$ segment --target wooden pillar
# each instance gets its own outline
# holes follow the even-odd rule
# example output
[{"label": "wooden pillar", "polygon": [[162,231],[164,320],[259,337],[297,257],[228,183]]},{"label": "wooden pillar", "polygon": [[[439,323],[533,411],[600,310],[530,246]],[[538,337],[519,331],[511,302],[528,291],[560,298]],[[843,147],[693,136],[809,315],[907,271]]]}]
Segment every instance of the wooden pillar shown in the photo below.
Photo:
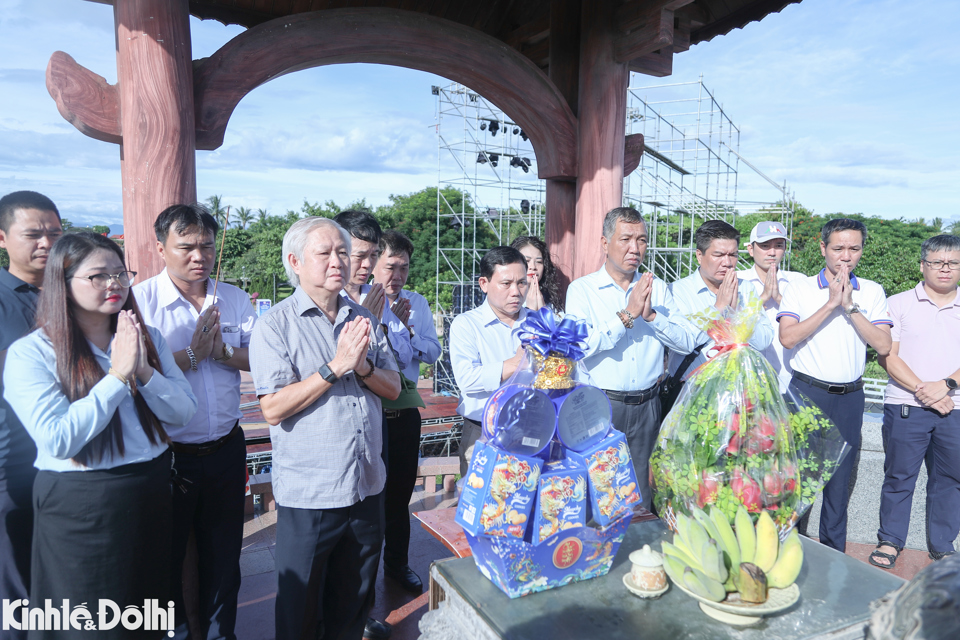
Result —
[{"label": "wooden pillar", "polygon": [[[549,71],[550,79],[565,99],[576,116],[578,109],[579,62],[581,0],[552,0],[550,7],[550,34]],[[560,290],[565,292],[573,277],[576,222],[576,182],[569,180],[548,180],[546,182],[546,242],[561,275]]]},{"label": "wooden pillar", "polygon": [[163,268],[156,250],[153,223],[159,213],[170,204],[196,202],[195,129],[193,79],[188,0],[114,0],[117,43],[117,59],[122,137],[121,156],[125,249],[128,268],[138,272],[138,282],[151,277]]},{"label": "wooden pillar", "polygon": [[629,78],[629,64],[615,60],[614,44],[617,34],[614,17],[617,3],[612,0],[598,0],[584,3],[582,9],[579,87],[579,157],[577,191],[575,248],[573,278],[598,270],[603,261],[600,239],[604,214],[622,204],[624,148],[627,89]]}]

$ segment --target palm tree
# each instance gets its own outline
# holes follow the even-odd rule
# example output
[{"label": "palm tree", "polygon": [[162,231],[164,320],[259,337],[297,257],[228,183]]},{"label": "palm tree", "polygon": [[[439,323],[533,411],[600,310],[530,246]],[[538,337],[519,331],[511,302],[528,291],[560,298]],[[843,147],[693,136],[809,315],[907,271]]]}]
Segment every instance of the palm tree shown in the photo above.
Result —
[{"label": "palm tree", "polygon": [[222,228],[225,224],[227,216],[227,210],[222,205],[222,196],[218,195],[211,195],[207,200],[211,214]]},{"label": "palm tree", "polygon": [[237,210],[235,225],[242,229],[246,229],[246,226],[253,220],[253,216],[252,212],[249,208],[241,206]]},{"label": "palm tree", "polygon": [[257,220],[260,224],[264,224],[269,214],[266,209],[262,208],[258,208],[257,213],[258,218]]}]

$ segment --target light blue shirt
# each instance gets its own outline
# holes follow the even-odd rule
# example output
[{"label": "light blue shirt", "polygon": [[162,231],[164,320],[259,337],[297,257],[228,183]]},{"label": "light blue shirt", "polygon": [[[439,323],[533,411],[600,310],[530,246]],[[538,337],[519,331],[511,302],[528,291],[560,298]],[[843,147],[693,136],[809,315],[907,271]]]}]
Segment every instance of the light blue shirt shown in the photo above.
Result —
[{"label": "light blue shirt", "polygon": [[450,330],[450,356],[455,379],[460,391],[459,415],[479,422],[486,402],[490,395],[500,387],[504,362],[515,355],[520,345],[519,335],[513,331],[526,318],[527,310],[521,307],[517,321],[511,327],[497,317],[486,299],[481,306],[459,315],[453,320]]},{"label": "light blue shirt", "polygon": [[618,391],[638,391],[647,389],[655,384],[663,374],[664,347],[684,354],[689,352],[696,346],[694,342],[695,329],[680,316],[668,287],[662,280],[654,278],[651,304],[657,312],[656,318],[649,323],[640,318],[635,319],[633,328],[628,331],[616,313],[625,308],[630,294],[641,276],[637,272],[626,292],[614,281],[604,266],[597,271],[575,280],[568,288],[565,308],[567,316],[586,321],[589,327],[586,355],[582,362],[598,387]]},{"label": "light blue shirt", "polygon": [[[388,336],[391,348],[399,370],[403,370],[410,365],[413,357],[413,350],[411,345],[409,333],[404,325],[391,310],[389,301],[385,297],[384,302],[383,316],[380,322],[381,328],[386,327],[386,332]],[[363,284],[360,290],[359,303],[362,304],[373,285]],[[351,299],[345,289],[340,292],[341,296],[347,299]]]},{"label": "light blue shirt", "polygon": [[[717,295],[710,290],[697,269],[687,277],[671,283],[670,288],[679,311],[685,316],[690,316],[716,305]],[[771,345],[775,334],[773,326],[767,317],[761,313],[749,341],[750,345],[761,352]],[[705,332],[694,328],[697,332],[695,340],[697,345],[707,343],[697,358],[689,366],[684,376],[685,377],[706,361],[714,343]],[[745,299],[745,290],[747,296],[756,297],[755,293],[743,285],[738,291],[739,306],[743,306]],[[673,353],[670,359],[669,366],[671,374],[675,372],[684,356]]]},{"label": "light blue shirt", "polygon": [[[63,391],[57,375],[57,361],[53,346],[43,331],[38,329],[17,341],[8,349],[4,374],[4,395],[37,445],[38,453],[34,466],[41,470],[64,472],[109,469],[129,464],[153,460],[169,447],[165,443],[150,443],[142,427],[130,389],[113,375],[105,375],[85,397],[71,403]],[[187,424],[197,410],[197,400],[160,332],[152,327],[147,327],[158,353],[163,372],[155,371],[148,383],[136,387],[156,417],[167,427],[178,428]],[[108,453],[89,467],[81,466],[71,459],[104,430],[117,410],[120,418],[125,451],[122,456]],[[105,352],[88,341],[95,357],[105,373],[109,370],[111,350]]]},{"label": "light blue shirt", "polygon": [[409,322],[415,332],[411,338],[408,329],[393,312],[384,314],[384,323],[388,325],[391,343],[396,335],[409,344],[412,352],[408,363],[401,364],[403,375],[413,381],[419,380],[420,363],[434,364],[439,358],[442,349],[437,336],[433,317],[426,299],[418,293],[401,289],[399,297],[410,301],[410,313]]}]

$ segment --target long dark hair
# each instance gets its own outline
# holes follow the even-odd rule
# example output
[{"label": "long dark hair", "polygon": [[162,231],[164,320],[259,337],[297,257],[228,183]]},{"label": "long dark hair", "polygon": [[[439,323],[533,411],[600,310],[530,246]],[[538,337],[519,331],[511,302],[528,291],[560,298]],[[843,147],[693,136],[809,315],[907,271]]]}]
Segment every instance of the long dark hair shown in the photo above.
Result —
[{"label": "long dark hair", "polygon": [[[45,269],[44,286],[38,301],[36,327],[42,329],[53,345],[57,363],[57,374],[62,390],[71,403],[88,395],[91,389],[106,375],[93,353],[75,315],[75,303],[68,294],[69,288],[68,281],[85,259],[98,250],[113,251],[125,265],[122,249],[114,242],[96,233],[82,232],[63,236],[52,246]],[[115,412],[105,429],[82,448],[72,461],[86,466],[103,459],[108,452],[124,455],[124,444],[119,413]],[[170,441],[163,427],[140,394],[134,393],[134,400],[142,428],[152,444]],[[162,373],[162,368],[157,351],[144,322],[132,294],[129,290],[123,310],[132,310],[144,331],[149,364]],[[110,330],[116,332],[118,314],[111,316]]]},{"label": "long dark hair", "polygon": [[522,236],[515,239],[510,245],[514,248],[519,250],[528,245],[533,246],[541,253],[544,266],[544,272],[540,284],[545,303],[556,311],[564,312],[564,299],[560,292],[556,270],[549,251],[546,245],[538,236]]}]

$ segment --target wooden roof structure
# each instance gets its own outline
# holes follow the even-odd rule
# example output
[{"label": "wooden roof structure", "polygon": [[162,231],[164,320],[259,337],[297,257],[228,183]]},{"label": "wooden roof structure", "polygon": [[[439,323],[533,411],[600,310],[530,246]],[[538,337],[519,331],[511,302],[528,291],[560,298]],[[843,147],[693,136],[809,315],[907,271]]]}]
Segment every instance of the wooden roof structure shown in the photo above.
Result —
[{"label": "wooden roof structure", "polygon": [[[308,12],[342,8],[373,7],[407,10],[459,23],[498,39],[517,49],[549,74],[550,26],[551,0],[246,0],[189,0],[189,11],[196,17],[249,28],[279,18]],[[686,50],[690,46],[743,27],[800,0],[697,0],[675,10],[674,52]],[[645,8],[650,4],[643,0],[626,0],[618,7],[616,19],[625,37],[645,25]],[[656,76],[669,75],[669,69],[642,55],[631,59],[631,70]]]},{"label": "wooden roof structure", "polygon": [[[753,22],[800,0],[91,0],[113,5],[117,36],[118,84],[112,85],[59,50],[52,55],[47,71],[47,86],[62,115],[85,135],[120,145],[127,261],[130,268],[149,278],[163,268],[152,235],[152,222],[166,206],[196,200],[195,150],[219,148],[234,109],[246,93],[276,77],[314,66],[361,62],[393,65],[430,72],[467,85],[498,106],[527,133],[535,151],[539,178],[546,179],[547,243],[565,277],[574,278],[596,270],[603,261],[599,238],[603,215],[622,203],[623,176],[636,168],[643,149],[642,135],[625,136],[626,92],[630,71],[661,77],[671,75],[673,55]],[[247,28],[207,59],[192,60],[189,15]]]}]

